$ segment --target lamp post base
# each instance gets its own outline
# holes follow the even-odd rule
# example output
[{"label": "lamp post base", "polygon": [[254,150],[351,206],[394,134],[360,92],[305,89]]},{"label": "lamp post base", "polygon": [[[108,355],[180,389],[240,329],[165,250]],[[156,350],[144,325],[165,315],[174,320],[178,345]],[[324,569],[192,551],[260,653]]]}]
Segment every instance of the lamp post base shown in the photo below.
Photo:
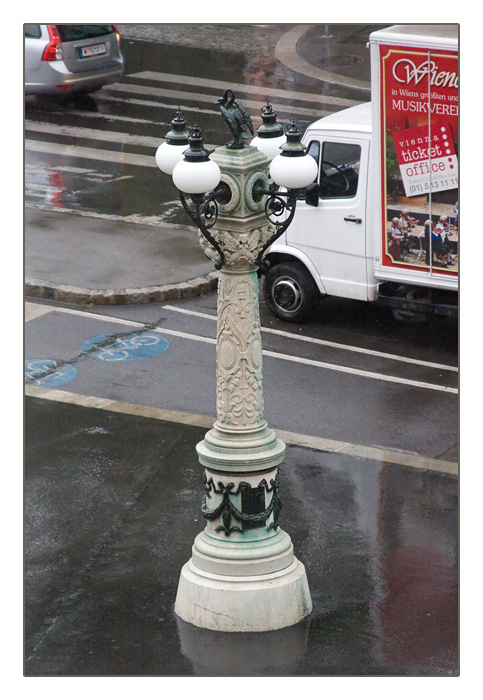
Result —
[{"label": "lamp post base", "polygon": [[182,568],[174,611],[181,619],[198,627],[223,632],[262,632],[280,629],[294,625],[308,616],[312,610],[312,603],[304,566],[294,557],[292,563],[284,569],[272,573],[249,576],[231,576],[209,573],[198,568],[191,559]]}]

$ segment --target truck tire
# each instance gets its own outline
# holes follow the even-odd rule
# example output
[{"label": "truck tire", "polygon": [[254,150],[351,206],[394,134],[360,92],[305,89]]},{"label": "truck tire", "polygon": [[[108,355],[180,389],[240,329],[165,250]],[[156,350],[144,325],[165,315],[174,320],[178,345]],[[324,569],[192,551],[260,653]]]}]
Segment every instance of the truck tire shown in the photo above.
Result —
[{"label": "truck tire", "polygon": [[265,278],[263,290],[266,303],[272,313],[280,319],[291,322],[299,322],[306,319],[314,310],[319,293],[315,283],[308,271],[300,264],[293,262],[281,262],[270,268]]}]

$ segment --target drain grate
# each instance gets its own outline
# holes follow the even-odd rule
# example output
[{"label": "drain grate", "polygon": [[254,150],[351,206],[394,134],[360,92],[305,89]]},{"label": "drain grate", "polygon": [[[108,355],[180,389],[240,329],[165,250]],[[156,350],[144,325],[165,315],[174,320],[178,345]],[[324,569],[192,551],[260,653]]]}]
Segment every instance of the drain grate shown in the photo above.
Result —
[{"label": "drain grate", "polygon": [[329,57],[319,60],[319,64],[323,66],[328,68],[341,67],[345,67],[350,66],[363,61],[364,60],[361,56],[353,55],[341,55],[337,56]]}]

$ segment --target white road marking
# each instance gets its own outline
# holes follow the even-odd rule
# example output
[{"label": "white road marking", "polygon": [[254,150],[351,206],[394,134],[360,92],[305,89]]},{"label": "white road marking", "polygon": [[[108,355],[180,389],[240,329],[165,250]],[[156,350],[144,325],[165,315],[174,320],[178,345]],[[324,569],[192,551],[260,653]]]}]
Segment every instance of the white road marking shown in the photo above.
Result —
[{"label": "white road marking", "polygon": [[[388,353],[357,347],[320,339],[301,336],[290,332],[264,327],[260,328],[264,332],[304,342],[332,347],[337,349],[360,353],[392,360],[440,369],[450,371],[458,372],[458,368],[453,366],[445,365]],[[218,320],[216,315],[203,313],[175,307],[170,305],[165,305],[163,308],[171,310],[180,313],[208,319],[214,321]]]},{"label": "white road marking", "polygon": [[[458,471],[458,463],[436,459],[415,454],[333,440],[320,437],[299,434],[276,430],[277,434],[285,443],[295,446],[307,447],[312,449],[343,454],[364,459],[380,461],[393,466],[399,465],[457,475]],[[148,406],[82,395],[60,390],[31,385],[25,385],[25,392],[27,396],[116,412],[189,425],[209,429],[213,426],[214,421],[213,417],[180,412]]]},{"label": "white road marking", "polygon": [[[263,350],[263,355],[272,358],[329,370],[382,381],[447,393],[459,393],[457,388],[423,382],[354,368],[346,366],[333,364],[275,352]],[[88,317],[107,322],[125,325],[138,328],[145,328],[147,324],[80,310],[57,307],[56,310],[63,313]],[[150,328],[150,331],[214,345],[216,345],[216,339],[161,327]]]},{"label": "white road marking", "polygon": [[[135,117],[131,117],[123,114],[108,114],[101,112],[86,112],[85,110],[72,108],[68,110],[70,116],[77,116],[83,119],[100,119],[106,122],[116,121],[154,126],[159,126],[163,127],[170,126],[170,122],[158,121],[154,121],[151,119],[147,119]],[[98,93],[99,99],[109,101],[121,101],[120,99]],[[52,110],[48,113],[64,117],[65,113],[60,110]],[[153,103],[157,105],[160,103]]]},{"label": "white road marking", "polygon": [[[211,109],[183,105],[183,110],[200,112],[208,114],[219,114],[215,96],[201,93],[127,83],[122,83],[114,86],[106,86],[99,95],[99,99],[115,102],[128,103],[163,108],[174,109],[173,104],[166,104],[151,100],[118,98],[115,93],[163,97],[176,100],[178,104],[184,101],[211,104]],[[291,100],[289,105],[273,103],[274,110],[292,116],[293,111],[301,116],[317,118],[329,113],[323,110],[323,106],[331,104],[343,107],[359,104],[357,101],[313,93],[301,92],[272,88],[260,87],[236,83],[231,86],[244,94]],[[26,139],[25,144],[26,151],[111,162],[140,166],[155,167],[154,156],[130,153],[93,148],[77,145],[65,145]],[[154,151],[165,139],[85,127],[70,127],[30,120],[25,120],[25,131],[48,134],[65,135],[107,142],[152,147]],[[224,89],[226,85],[221,81],[150,71],[142,71],[128,75],[130,78],[185,85],[191,85],[216,90]],[[86,113],[81,110],[74,110],[71,112],[82,116],[103,118],[107,121],[116,119],[136,123],[157,123],[141,119],[119,115],[111,115],[95,113]],[[254,122],[260,122],[259,112],[262,105],[259,101],[247,99],[245,105],[256,112],[253,117]],[[321,108],[293,107],[294,102],[321,104]],[[211,151],[217,144],[205,144]],[[167,126],[162,121],[159,126]]]},{"label": "white road marking", "polygon": [[157,167],[155,162],[154,153],[148,156],[120,151],[119,152],[73,145],[65,145],[47,142],[37,141],[25,139],[25,150],[30,151],[53,154],[71,158],[84,158],[138,166]]},{"label": "white road marking", "polygon": [[86,168],[57,164],[54,166],[50,166],[43,164],[25,163],[25,172],[37,176],[41,176],[50,171],[57,173],[65,173],[71,175],[80,175],[87,176],[92,178],[116,181],[123,179],[132,179],[135,175],[127,175],[114,178],[111,173],[104,173],[92,168]]},{"label": "white road marking", "polygon": [[56,309],[54,307],[27,302],[25,302],[25,322],[32,320],[46,314],[50,313]]},{"label": "white road marking", "polygon": [[[64,135],[107,142],[152,147],[154,156],[87,147],[79,145],[65,145],[28,139],[24,140],[26,151],[81,158],[155,168],[154,151],[165,139],[87,127],[69,127],[55,124],[25,120],[26,132],[42,134]],[[195,101],[212,105],[212,109],[205,109],[183,105],[184,110],[215,114],[219,113],[214,96],[197,92],[181,91],[127,83],[123,83],[118,86],[106,86],[99,98],[104,100],[135,104],[174,109],[172,104],[159,103],[153,100],[121,99],[115,96],[118,91],[135,95],[157,96],[173,99],[178,103]],[[327,113],[322,108],[323,104],[335,104],[339,106],[350,106],[358,103],[352,100],[321,95],[316,93],[302,93],[277,89],[237,84],[232,87],[246,94],[259,95],[266,97],[286,98],[292,101],[290,105],[273,104],[275,111],[292,115],[294,111],[302,116],[320,117]],[[130,75],[129,77],[155,81],[189,85],[197,85],[202,88],[222,89],[226,85],[221,81],[211,80],[150,71],[142,71]],[[118,119],[134,122],[149,123],[149,120],[136,119],[119,115],[102,115],[95,113],[88,115],[107,119]],[[302,107],[293,108],[293,101],[322,103],[320,109],[313,109]],[[260,103],[254,100],[245,100],[245,106],[258,112],[253,118],[255,122],[259,121]],[[206,144],[211,151],[217,144]],[[81,110],[75,110],[79,115],[86,116]]]},{"label": "white road marking", "polygon": [[[60,213],[66,213],[78,216],[84,216],[90,218],[96,218],[114,221],[123,221],[133,224],[150,225],[158,227],[167,227],[171,229],[179,229],[185,231],[191,229],[195,231],[194,227],[172,223],[168,224],[160,217],[156,216],[146,216],[138,214],[133,214],[124,216],[118,215],[105,214],[93,211],[85,211],[63,206],[62,207],[44,204],[38,204],[30,202],[25,202],[25,208],[36,209]],[[179,200],[165,203],[165,206],[172,205],[179,205]],[[27,184],[26,189],[29,187]]]},{"label": "white road marking", "polygon": [[[176,106],[172,103],[165,103],[158,101],[141,99],[135,98],[117,97],[113,95],[103,95],[102,98],[103,101],[117,102],[121,103],[124,108],[129,105],[145,106],[155,109],[155,108],[168,109],[174,112]],[[193,112],[197,114],[201,113],[203,114],[216,115],[220,114],[219,110],[202,108],[198,105],[193,106],[183,105],[182,110],[184,112]],[[163,122],[157,122],[153,121],[152,123],[156,125],[163,125]],[[252,117],[254,123],[256,119]]]},{"label": "white road marking", "polygon": [[304,358],[268,351],[263,351],[264,355],[297,363],[359,376],[399,384],[411,386],[449,393],[458,393],[458,389],[446,386],[442,386],[414,380],[353,368],[345,366],[311,360]]},{"label": "white road marking", "polygon": [[109,130],[70,126],[41,122],[35,122],[31,120],[25,120],[24,124],[26,131],[48,134],[63,135],[73,137],[124,144],[145,146],[157,148],[161,142],[159,138],[119,132]]},{"label": "white road marking", "polygon": [[[115,94],[120,92],[138,95],[157,96],[163,98],[171,98],[175,100],[177,104],[182,105],[184,110],[184,101],[213,104],[213,109],[215,113],[219,113],[219,109],[215,109],[216,101],[213,96],[193,92],[152,87],[153,86],[142,86],[126,83],[120,83],[113,86],[106,87],[105,90]],[[290,104],[272,103],[273,110],[278,114],[287,114],[291,116],[301,115],[311,117],[312,119],[321,117],[329,113],[321,108],[308,108],[296,106]],[[264,104],[259,100],[254,100],[246,99],[242,102],[247,109],[254,110],[259,113]]]},{"label": "white road marking", "polygon": [[[344,107],[350,107],[361,103],[359,101],[314,93],[303,92],[237,83],[230,83],[230,87],[245,94],[253,94],[259,96],[283,98],[289,99],[291,103],[298,101],[327,104],[332,104]],[[129,78],[137,78],[154,81],[175,83],[174,84],[194,85],[198,87],[215,88],[223,91],[227,88],[226,81],[221,81],[189,76],[182,76],[160,72],[150,71],[142,71],[137,73],[129,74]]]}]

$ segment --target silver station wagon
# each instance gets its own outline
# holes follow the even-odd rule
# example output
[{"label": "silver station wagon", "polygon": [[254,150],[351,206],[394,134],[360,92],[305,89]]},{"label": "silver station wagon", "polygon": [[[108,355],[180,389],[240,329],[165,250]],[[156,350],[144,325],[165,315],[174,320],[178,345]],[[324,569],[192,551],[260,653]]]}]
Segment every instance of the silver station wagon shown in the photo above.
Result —
[{"label": "silver station wagon", "polygon": [[25,46],[25,95],[46,94],[67,94],[71,92],[92,92],[105,85],[117,82],[123,76],[124,66],[124,59],[120,49],[120,36],[115,25],[106,24],[73,25],[65,24],[24,24]]}]

